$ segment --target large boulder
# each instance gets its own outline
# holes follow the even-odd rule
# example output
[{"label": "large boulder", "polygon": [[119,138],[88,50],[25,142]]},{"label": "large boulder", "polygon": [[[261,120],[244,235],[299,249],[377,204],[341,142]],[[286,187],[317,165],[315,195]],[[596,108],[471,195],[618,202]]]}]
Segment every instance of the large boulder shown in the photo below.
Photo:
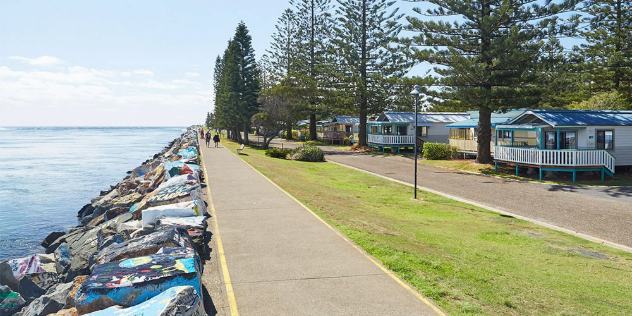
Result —
[{"label": "large boulder", "polygon": [[66,299],[66,302],[64,308],[67,309],[71,308],[75,308],[76,304],[76,299],[75,301],[76,294],[78,291],[81,285],[88,277],[87,275],[77,276],[73,281],[73,285]]},{"label": "large boulder", "polygon": [[0,286],[0,315],[14,315],[14,313],[19,312],[23,307],[27,305],[26,301],[22,298],[20,294],[13,291],[7,286],[2,285],[4,286]]},{"label": "large boulder", "polygon": [[[146,201],[146,208],[150,207],[193,201],[203,201],[203,197],[201,188],[199,182],[195,181],[188,181],[183,183],[162,188],[152,192],[152,195]],[[202,213],[206,213],[205,205],[201,202],[200,204]]]},{"label": "large boulder", "polygon": [[19,292],[21,296],[25,299],[27,303],[30,303],[39,297],[45,294],[52,287],[56,285],[60,281],[57,273],[51,272],[43,272],[39,273],[28,274],[22,275],[19,281]]},{"label": "large boulder", "polygon": [[94,316],[137,315],[165,316],[205,316],[206,314],[204,310],[203,303],[194,287],[190,286],[176,286],[167,290],[147,301],[135,306],[123,309],[116,307],[112,307],[102,310],[87,315]]},{"label": "large boulder", "polygon": [[16,292],[18,291],[18,281],[21,276],[25,274],[34,273],[45,272],[40,263],[40,258],[36,255],[28,257],[1,261],[0,264],[0,285],[6,285]]},{"label": "large boulder", "polygon": [[54,241],[55,241],[59,238],[65,235],[65,232],[52,232],[43,240],[41,244],[43,248],[47,248],[52,245]]},{"label": "large boulder", "polygon": [[52,287],[46,294],[41,296],[29,304],[22,316],[43,316],[60,311],[65,305],[68,294],[72,288],[73,284],[72,282],[59,284],[55,287]]},{"label": "large boulder", "polygon": [[116,243],[109,246],[101,251],[97,258],[97,263],[102,264],[114,261],[120,261],[125,259],[139,257],[157,253],[162,247],[192,247],[187,231],[182,228],[172,227],[171,229],[155,232],[146,236],[136,238],[120,243]]},{"label": "large boulder", "polygon": [[154,297],[168,289],[175,286],[193,286],[199,295],[201,287],[200,278],[201,273],[199,259],[194,251],[188,248],[174,248],[179,250],[173,250],[163,253],[107,263],[96,267],[90,277],[83,282],[77,293],[76,300],[77,311],[81,315],[94,312],[109,307],[119,305],[125,307],[134,306]]},{"label": "large boulder", "polygon": [[190,217],[201,216],[204,208],[203,203],[199,200],[190,201],[153,207],[142,210],[142,226],[145,227],[150,224],[154,224],[159,218],[164,216],[177,217]]}]

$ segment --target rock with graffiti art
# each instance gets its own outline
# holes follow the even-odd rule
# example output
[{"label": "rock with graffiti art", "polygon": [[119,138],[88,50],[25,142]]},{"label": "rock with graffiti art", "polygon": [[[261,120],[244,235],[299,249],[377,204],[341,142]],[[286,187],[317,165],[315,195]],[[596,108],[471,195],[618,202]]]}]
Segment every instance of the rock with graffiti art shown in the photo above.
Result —
[{"label": "rock with graffiti art", "polygon": [[76,308],[80,315],[90,313],[117,305],[128,307],[137,305],[158,295],[168,289],[175,286],[193,286],[199,295],[201,287],[199,259],[195,253],[185,250],[184,254],[180,255],[172,253],[168,254],[157,254],[134,258],[116,262],[107,263],[96,267],[92,275],[83,282],[76,295]]},{"label": "rock with graffiti art", "polygon": [[0,284],[9,286],[14,291],[18,292],[18,281],[21,276],[25,274],[34,273],[45,272],[40,263],[40,258],[36,255],[28,257],[1,261],[0,264]]},{"label": "rock with graffiti art", "polygon": [[43,272],[39,273],[27,274],[22,275],[19,281],[19,291],[20,295],[24,298],[27,303],[29,303],[41,296],[45,294],[49,289],[59,283],[60,281],[57,273],[47,272]]},{"label": "rock with graffiti art", "polygon": [[154,224],[161,217],[167,216],[176,217],[194,217],[202,215],[203,203],[199,200],[193,200],[195,201],[190,201],[165,205],[150,207],[142,211],[142,222],[143,228],[150,224]]},{"label": "rock with graffiti art", "polygon": [[72,288],[73,284],[72,282],[68,283],[62,283],[50,289],[46,294],[41,296],[29,304],[22,316],[42,316],[57,312],[65,306],[68,294]]},{"label": "rock with graffiti art", "polygon": [[0,286],[0,315],[12,315],[17,312],[20,311],[23,306],[26,306],[26,301],[22,298],[20,294],[12,291],[8,286],[2,285],[4,286]]},{"label": "rock with graffiti art", "polygon": [[114,316],[118,315],[153,316],[206,316],[202,302],[195,288],[190,286],[177,286],[168,289],[157,296],[147,301],[135,306],[123,309],[115,307],[111,307],[103,310],[88,314],[91,316]]},{"label": "rock with graffiti art", "polygon": [[119,243],[112,244],[100,252],[97,258],[97,263],[100,264],[153,254],[156,254],[160,248],[167,247],[192,247],[187,231],[183,228],[173,227],[171,229],[155,232],[151,234]]},{"label": "rock with graffiti art", "polygon": [[203,201],[202,191],[199,183],[195,181],[188,181],[183,183],[158,189],[152,195],[146,202],[146,208],[183,202],[196,201],[196,200],[201,202],[202,212],[206,212],[204,205],[201,201]]}]

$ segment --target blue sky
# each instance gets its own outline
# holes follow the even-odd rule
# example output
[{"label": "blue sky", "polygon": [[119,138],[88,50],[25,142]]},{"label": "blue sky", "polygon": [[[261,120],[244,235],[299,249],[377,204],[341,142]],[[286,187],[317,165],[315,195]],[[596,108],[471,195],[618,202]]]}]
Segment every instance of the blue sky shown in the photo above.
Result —
[{"label": "blue sky", "polygon": [[0,126],[184,126],[203,122],[207,112],[212,110],[212,72],[216,55],[221,54],[239,22],[243,20],[250,30],[258,58],[267,47],[277,18],[288,5],[287,1],[212,1],[0,1],[0,114]]}]

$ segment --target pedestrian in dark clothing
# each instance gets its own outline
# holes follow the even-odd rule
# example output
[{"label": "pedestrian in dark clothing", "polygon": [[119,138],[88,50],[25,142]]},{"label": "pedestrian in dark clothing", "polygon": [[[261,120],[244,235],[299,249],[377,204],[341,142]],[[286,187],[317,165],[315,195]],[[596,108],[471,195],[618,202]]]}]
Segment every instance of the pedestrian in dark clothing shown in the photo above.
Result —
[{"label": "pedestrian in dark clothing", "polygon": [[209,148],[210,144],[211,134],[210,132],[207,132],[205,137],[206,143],[207,148]]},{"label": "pedestrian in dark clothing", "polygon": [[214,144],[215,142],[215,146],[217,149],[220,141],[220,139],[219,137],[216,133],[215,136],[213,138]]},{"label": "pedestrian in dark clothing", "polygon": [[204,138],[205,134],[204,136],[204,130],[202,129],[200,129],[200,137],[203,138]]}]

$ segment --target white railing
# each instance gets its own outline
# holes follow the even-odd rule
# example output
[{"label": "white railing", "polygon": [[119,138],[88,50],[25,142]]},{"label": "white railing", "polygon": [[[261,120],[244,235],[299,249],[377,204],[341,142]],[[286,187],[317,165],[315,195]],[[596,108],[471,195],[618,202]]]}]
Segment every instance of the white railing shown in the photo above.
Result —
[{"label": "white railing", "polygon": [[374,144],[387,145],[414,145],[414,135],[378,135],[368,134],[368,143]]},{"label": "white railing", "polygon": [[527,148],[509,147],[499,146],[495,146],[494,157],[497,160],[510,162],[543,166],[559,166],[568,167],[591,166],[603,166],[614,174],[615,162],[615,158],[607,150],[547,150]]}]

